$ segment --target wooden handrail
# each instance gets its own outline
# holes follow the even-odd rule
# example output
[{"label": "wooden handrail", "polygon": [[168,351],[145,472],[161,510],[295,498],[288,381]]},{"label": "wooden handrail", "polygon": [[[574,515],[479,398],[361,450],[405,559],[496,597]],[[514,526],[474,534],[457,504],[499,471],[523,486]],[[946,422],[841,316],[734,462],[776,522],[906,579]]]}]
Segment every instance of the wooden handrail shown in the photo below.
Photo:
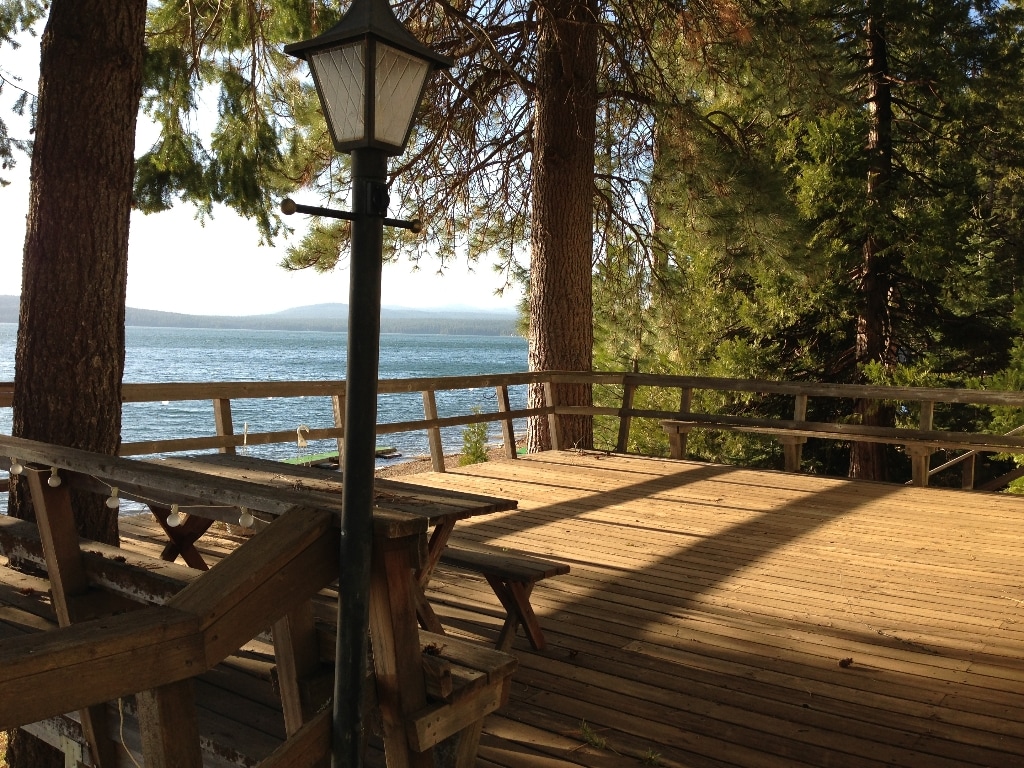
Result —
[{"label": "wooden handrail", "polygon": [[[936,404],[969,404],[993,407],[1024,407],[1024,392],[1017,391],[840,384],[616,372],[545,371],[446,377],[427,377],[379,380],[378,391],[381,395],[419,393],[424,400],[424,418],[377,424],[378,435],[420,431],[428,433],[433,468],[443,472],[444,462],[439,437],[441,429],[490,422],[501,423],[506,456],[516,456],[512,420],[545,416],[557,431],[557,415],[604,416],[619,419],[616,448],[624,452],[628,447],[630,426],[635,419],[673,419],[680,412],[634,408],[636,391],[641,388],[678,389],[686,402],[682,410],[688,410],[695,391],[744,394],[780,395],[794,398],[793,421],[804,420],[809,398],[869,399],[920,405],[920,428],[930,432],[930,416]],[[336,439],[341,444],[345,432],[338,405],[343,401],[346,386],[343,380],[326,381],[124,383],[122,395],[125,403],[198,400],[209,400],[214,408],[217,434],[202,437],[130,442],[122,445],[121,456],[207,450],[230,452],[242,446],[290,443],[296,438],[291,430],[234,434],[231,416],[231,401],[256,398],[332,397],[334,426],[311,429],[306,437],[313,440]],[[497,411],[438,417],[432,404],[438,391],[495,388],[499,405]],[[557,385],[579,384],[623,389],[621,402],[616,406],[569,406],[558,403]],[[508,387],[540,384],[547,392],[544,406],[512,410],[508,406]],[[915,477],[925,476],[967,460],[972,454],[965,454],[935,470],[928,469],[928,451],[918,451],[914,456]],[[802,448],[798,438],[785,444],[787,470],[799,470]],[[0,382],[0,408],[13,400],[13,384]],[[971,448],[984,441],[968,439],[960,442]],[[557,446],[559,435],[554,431],[552,440]],[[965,472],[965,482],[972,482]]]}]

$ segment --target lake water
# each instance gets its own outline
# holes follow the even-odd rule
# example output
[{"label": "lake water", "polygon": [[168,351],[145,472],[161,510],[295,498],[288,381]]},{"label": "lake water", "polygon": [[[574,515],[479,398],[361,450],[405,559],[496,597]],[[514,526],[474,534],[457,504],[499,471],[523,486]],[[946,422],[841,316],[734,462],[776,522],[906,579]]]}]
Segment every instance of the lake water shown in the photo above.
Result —
[{"label": "lake water", "polygon": [[[314,333],[130,327],[126,329],[126,382],[341,380],[345,379],[346,333]],[[526,371],[527,342],[518,337],[382,334],[379,378],[455,376]],[[124,442],[216,434],[210,401],[167,402],[124,405],[122,434]],[[296,429],[301,424],[314,428],[334,426],[330,398],[232,400],[234,430],[240,434],[247,425],[249,432]],[[496,410],[496,394],[492,388],[437,394],[438,413],[441,417]],[[378,422],[396,422],[423,418],[422,397],[417,393],[380,396]],[[280,458],[337,449],[335,441],[311,441],[305,450],[294,444],[248,447],[251,455]],[[406,460],[429,452],[425,432],[381,436],[381,442],[398,450]],[[16,325],[0,323],[0,381],[13,381]],[[441,430],[446,454],[462,448],[462,428]],[[513,408],[525,408],[525,387],[515,387],[509,392]],[[12,410],[0,407],[0,433],[11,434]],[[500,439],[500,426],[492,425],[492,439]]]}]

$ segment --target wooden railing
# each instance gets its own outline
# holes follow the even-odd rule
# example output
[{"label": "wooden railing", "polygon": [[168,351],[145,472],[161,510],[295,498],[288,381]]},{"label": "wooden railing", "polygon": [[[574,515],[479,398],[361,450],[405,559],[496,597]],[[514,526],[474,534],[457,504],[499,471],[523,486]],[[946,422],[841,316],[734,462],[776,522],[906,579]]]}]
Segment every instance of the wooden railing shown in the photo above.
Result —
[{"label": "wooden railing", "polygon": [[[935,429],[935,405],[975,405],[1016,408],[1024,408],[1024,392],[1013,392],[946,388],[900,387],[629,374],[595,374],[591,379],[594,383],[622,387],[622,402],[619,408],[591,409],[594,414],[616,415],[620,421],[616,449],[623,452],[628,445],[630,423],[633,418],[653,418],[662,421],[670,440],[672,457],[685,457],[687,432],[696,428],[757,433],[776,437],[783,445],[786,471],[800,471],[802,447],[808,437],[846,442],[865,441],[902,446],[911,457],[914,483],[923,486],[936,473],[964,463],[963,486],[972,489],[974,481],[974,460],[980,452],[1024,453],[1024,437],[1017,436],[1024,426],[1003,435],[980,434]],[[806,421],[811,398],[880,401],[900,404],[908,414],[917,412],[918,428],[882,428],[856,424]],[[792,398],[792,419],[775,419],[693,412],[694,394],[700,390],[731,395],[772,395]],[[679,411],[637,409],[632,406],[640,386],[679,390]],[[931,455],[940,449],[963,450],[962,454],[934,469],[929,466]],[[999,487],[1024,473],[1019,470],[997,479],[983,489]],[[566,376],[561,380],[578,381],[578,377]]]},{"label": "wooden railing", "polygon": [[[344,381],[295,381],[291,382],[235,382],[213,383],[125,384],[122,390],[124,403],[207,400],[212,402],[216,434],[203,437],[131,442],[123,445],[120,453],[125,456],[215,449],[224,452],[234,452],[238,447],[295,442],[296,430],[239,433],[234,425],[232,402],[242,399],[287,398],[331,398],[334,426],[312,428],[303,434],[306,440],[337,440],[340,454],[344,435],[343,415],[346,386]],[[426,431],[433,468],[438,471],[445,470],[440,429],[485,422],[500,422],[507,456],[515,457],[514,420],[552,413],[551,408],[513,410],[510,406],[509,388],[545,381],[542,374],[516,373],[512,374],[436,378],[386,379],[379,382],[378,391],[380,395],[421,394],[425,418],[407,421],[377,423],[377,435]],[[438,417],[437,396],[439,392],[494,388],[497,401],[497,412]]]},{"label": "wooden railing", "polygon": [[[842,441],[867,440],[902,446],[912,458],[915,484],[925,485],[931,475],[963,464],[963,487],[973,487],[974,459],[981,452],[1024,453],[1024,440],[1017,429],[1006,435],[984,435],[935,429],[937,406],[957,404],[997,407],[1024,408],[1024,392],[944,388],[900,387],[752,380],[631,373],[534,372],[471,376],[380,380],[378,390],[382,396],[417,393],[423,398],[423,419],[377,423],[378,435],[423,431],[427,436],[433,470],[445,471],[440,429],[489,422],[501,423],[505,456],[516,458],[514,420],[532,417],[548,418],[554,448],[572,448],[561,444],[557,416],[577,414],[611,417],[619,422],[613,449],[627,452],[632,424],[636,418],[688,423],[688,429],[700,428],[751,432],[775,436],[783,445],[786,470],[800,471],[803,443],[810,437]],[[216,432],[208,436],[129,442],[120,449],[124,456],[204,450],[231,452],[243,446],[294,442],[295,430],[238,433],[233,424],[232,402],[248,398],[331,398],[334,425],[309,429],[307,439],[335,439],[342,448],[345,381],[293,381],[289,382],[253,382],[124,384],[123,397],[126,403],[198,400],[211,401]],[[857,425],[806,421],[811,399],[873,400],[899,403],[908,413],[917,413],[917,429],[883,429]],[[702,391],[737,397],[767,395],[791,398],[792,419],[757,419],[744,416],[692,412],[695,393]],[[443,392],[494,387],[497,401],[497,411],[438,417],[437,394]],[[561,384],[579,384],[611,390],[617,405],[604,407],[562,406],[557,396]],[[678,391],[678,410],[635,408],[636,394],[642,388]],[[512,410],[509,404],[509,388],[537,384],[544,392],[544,406]],[[962,449],[963,453],[935,468],[929,466],[932,454],[939,449]],[[673,455],[685,455],[685,432],[674,432]],[[13,386],[0,383],[0,407],[10,406]],[[1024,473],[1024,469],[995,481],[1003,483]]]}]

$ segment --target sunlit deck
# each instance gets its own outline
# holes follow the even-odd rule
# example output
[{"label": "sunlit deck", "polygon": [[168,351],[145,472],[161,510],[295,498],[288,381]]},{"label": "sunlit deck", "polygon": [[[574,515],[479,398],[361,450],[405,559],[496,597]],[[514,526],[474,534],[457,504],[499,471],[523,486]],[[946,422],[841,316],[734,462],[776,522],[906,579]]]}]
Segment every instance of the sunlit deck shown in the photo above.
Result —
[{"label": "sunlit deck", "polygon": [[[627,765],[646,759],[656,765],[846,765],[997,766],[1024,765],[1024,506],[1022,498],[850,481],[627,456],[560,452],[417,477],[425,484],[517,498],[520,510],[469,521],[457,534],[569,561],[572,573],[540,583],[533,597],[551,646],[545,654],[533,653],[520,637],[515,648],[520,661],[510,704],[488,720],[480,757],[497,765]],[[495,602],[485,583],[438,579],[433,595],[440,614],[462,632],[491,632],[478,613]]]},{"label": "sunlit deck", "polygon": [[[1024,765],[1024,532],[1024,498],[871,483],[601,453],[553,452],[405,478],[422,484],[516,499],[520,509],[460,522],[453,539],[482,541],[567,562],[572,573],[542,581],[531,596],[550,644],[546,652],[534,652],[520,634],[512,648],[519,660],[509,703],[486,720],[478,766],[719,766]],[[428,594],[443,622],[455,633],[492,639],[501,624],[499,605],[485,580],[438,569]],[[258,708],[242,713],[225,703],[217,714],[226,732],[266,740],[268,751],[281,732],[273,694],[263,683],[272,661],[257,642],[243,661]],[[142,521],[126,521],[124,546],[153,554],[159,532]],[[210,561],[230,551],[232,536],[221,533],[201,539],[198,547]],[[217,708],[216,680],[208,680],[210,708]]]}]

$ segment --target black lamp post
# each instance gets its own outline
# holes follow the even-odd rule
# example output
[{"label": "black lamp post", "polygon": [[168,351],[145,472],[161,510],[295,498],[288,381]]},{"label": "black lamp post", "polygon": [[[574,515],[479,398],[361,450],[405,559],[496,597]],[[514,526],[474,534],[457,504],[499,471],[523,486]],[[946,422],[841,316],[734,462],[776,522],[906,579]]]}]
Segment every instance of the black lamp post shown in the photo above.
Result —
[{"label": "black lamp post", "polygon": [[[387,0],[355,0],[336,26],[313,39],[285,46],[286,53],[308,61],[336,150],[351,153],[353,212],[340,216],[352,220],[344,457],[343,508],[332,757],[333,768],[356,768],[362,764],[362,709],[367,641],[375,456],[383,230],[388,208],[387,157],[402,153],[411,132],[413,118],[429,75],[434,69],[451,67],[452,61],[426,48],[396,18]],[[284,212],[326,213],[285,201]],[[390,225],[416,226],[387,220]]]}]

